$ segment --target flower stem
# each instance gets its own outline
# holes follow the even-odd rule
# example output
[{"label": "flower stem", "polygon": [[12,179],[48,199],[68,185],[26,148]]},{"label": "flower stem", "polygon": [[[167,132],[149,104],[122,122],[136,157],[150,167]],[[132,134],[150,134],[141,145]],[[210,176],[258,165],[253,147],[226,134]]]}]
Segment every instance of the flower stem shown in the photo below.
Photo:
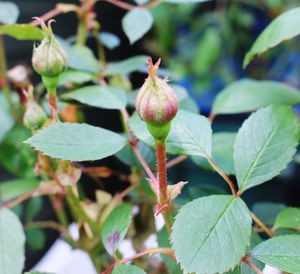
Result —
[{"label": "flower stem", "polygon": [[252,211],[251,213],[251,216],[254,221],[269,237],[273,237],[275,236],[274,232],[269,229],[258,217],[259,216],[255,215]]},{"label": "flower stem", "polygon": [[263,274],[263,272],[259,269],[252,263],[249,261],[248,257],[244,257],[243,259],[242,257],[242,261],[245,263],[251,268],[258,274]]}]

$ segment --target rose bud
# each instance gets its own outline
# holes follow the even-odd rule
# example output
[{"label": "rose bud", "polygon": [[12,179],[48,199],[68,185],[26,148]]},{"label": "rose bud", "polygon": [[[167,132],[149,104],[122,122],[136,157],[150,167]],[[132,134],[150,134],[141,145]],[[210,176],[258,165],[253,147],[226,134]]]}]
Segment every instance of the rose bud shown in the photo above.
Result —
[{"label": "rose bud", "polygon": [[42,127],[42,126],[46,120],[47,117],[43,109],[31,98],[30,98],[27,100],[25,113],[23,118],[23,122],[26,127],[31,130],[36,130]]},{"label": "rose bud", "polygon": [[49,22],[47,27],[44,22],[40,20],[40,24],[41,24],[44,35],[42,42],[38,46],[34,46],[32,59],[32,63],[33,67],[37,73],[44,77],[57,77],[64,71],[67,66],[67,55],[65,51],[54,37],[52,30],[50,25],[52,21]]},{"label": "rose bud", "polygon": [[159,78],[156,74],[158,68],[160,64],[160,58],[154,66],[150,58],[148,64],[148,70],[149,76],[145,81],[138,94],[136,100],[136,109],[142,119],[147,123],[148,129],[151,134],[154,138],[158,140],[162,140],[166,139],[171,127],[171,121],[175,116],[178,110],[178,102],[177,97],[174,91],[168,84],[166,79]]}]

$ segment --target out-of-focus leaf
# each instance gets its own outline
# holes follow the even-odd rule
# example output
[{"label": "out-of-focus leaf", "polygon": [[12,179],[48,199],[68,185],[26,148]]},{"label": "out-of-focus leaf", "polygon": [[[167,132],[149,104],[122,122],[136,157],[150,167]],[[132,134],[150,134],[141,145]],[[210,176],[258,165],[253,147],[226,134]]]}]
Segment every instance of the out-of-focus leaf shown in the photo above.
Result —
[{"label": "out-of-focus leaf", "polygon": [[283,228],[288,228],[293,229],[300,230],[300,208],[287,207],[287,208],[282,209],[277,216],[274,225],[274,229]]},{"label": "out-of-focus leaf", "polygon": [[2,207],[0,210],[0,258],[1,274],[21,274],[24,266],[25,256],[25,237],[22,225],[17,216],[11,211]]},{"label": "out-of-focus leaf", "polygon": [[105,75],[117,75],[121,74],[122,75],[126,75],[133,72],[145,67],[147,62],[148,56],[146,56],[140,55],[142,56],[137,56],[129,58],[125,60],[117,62],[110,62],[104,70]]},{"label": "out-of-focus leaf", "polygon": [[68,93],[63,96],[64,99],[73,99],[87,105],[107,109],[124,109],[126,106],[126,102],[127,98],[125,93],[122,89],[115,88],[108,86],[102,86],[96,85],[94,86],[87,86]]},{"label": "out-of-focus leaf", "polygon": [[29,179],[23,178],[25,179],[19,179],[8,181],[0,182],[0,201],[6,201],[17,197],[18,196],[31,191],[35,190],[41,184],[35,179]]},{"label": "out-of-focus leaf", "polygon": [[300,8],[298,7],[290,10],[282,14],[272,21],[264,30],[258,37],[253,45],[250,50],[246,55],[244,61],[244,67],[246,67],[255,55],[259,55],[263,53],[269,49],[274,47],[284,41],[292,38],[300,34],[300,30],[298,26],[300,25]]},{"label": "out-of-focus leaf", "polygon": [[259,81],[247,79],[243,79],[233,83],[220,92],[216,98],[213,105],[213,112],[217,114],[230,114],[254,111],[259,108],[267,106],[273,104],[279,104],[294,105],[300,103],[300,91],[292,87],[285,84],[273,81]]},{"label": "out-of-focus leaf", "polygon": [[59,84],[59,85],[63,85],[71,83],[74,84],[82,84],[82,83],[90,81],[94,79],[94,77],[92,74],[85,71],[71,70],[66,70],[60,75]]},{"label": "out-of-focus leaf", "polygon": [[7,169],[11,173],[21,177],[25,177],[30,178],[34,177],[33,167],[35,162],[36,156],[34,151],[29,147],[23,144],[23,141],[30,137],[31,135],[30,131],[23,127],[15,127],[5,135],[5,137],[0,144],[0,161],[1,165]]},{"label": "out-of-focus leaf", "polygon": [[14,24],[17,20],[19,16],[19,9],[17,5],[15,3],[6,1],[1,1],[0,4],[0,23],[5,24]]},{"label": "out-of-focus leaf", "polygon": [[43,204],[43,201],[41,197],[32,197],[28,202],[26,205],[26,210],[25,214],[26,216],[26,220],[31,221],[32,221],[35,216],[39,213],[42,208]]},{"label": "out-of-focus leaf", "polygon": [[39,40],[43,39],[44,35],[40,29],[32,25],[26,24],[14,24],[10,25],[4,25],[0,26],[0,34],[4,34],[19,40]]},{"label": "out-of-focus leaf", "polygon": [[279,212],[285,208],[285,205],[281,203],[265,202],[258,202],[253,205],[252,210],[259,218],[259,219],[263,220],[266,225],[270,227],[272,227],[275,221],[276,217],[279,213]]},{"label": "out-of-focus leaf", "polygon": [[0,143],[5,134],[12,128],[14,124],[14,120],[9,110],[9,106],[8,105],[5,97],[2,91],[0,91],[0,132]]},{"label": "out-of-focus leaf", "polygon": [[25,142],[46,155],[56,158],[73,161],[88,161],[100,159],[110,156],[121,150],[126,145],[127,141],[124,137],[116,133],[99,127],[95,127],[87,124],[65,123],[55,123],[48,127],[41,130]]},{"label": "out-of-focus leaf", "polygon": [[46,236],[44,232],[40,229],[29,229],[25,231],[26,235],[26,239],[29,246],[33,251],[37,251],[42,249],[44,247],[46,240]]},{"label": "out-of-focus leaf", "polygon": [[142,269],[137,267],[138,266],[124,264],[120,264],[115,267],[112,273],[113,274],[147,274]]},{"label": "out-of-focus leaf", "polygon": [[120,243],[124,238],[126,234],[132,219],[131,208],[125,204],[121,204],[112,211],[103,224],[101,234],[102,240],[107,251],[111,256],[113,256]]},{"label": "out-of-focus leaf", "polygon": [[106,48],[111,49],[111,50],[119,46],[120,45],[120,41],[119,37],[112,33],[108,32],[101,32],[100,35],[100,39],[103,44]]},{"label": "out-of-focus leaf", "polygon": [[144,34],[148,32],[150,30],[153,23],[153,18],[151,13],[149,10],[142,8],[136,8],[131,10],[123,17],[122,22],[122,27],[130,42],[132,44],[144,36]]}]

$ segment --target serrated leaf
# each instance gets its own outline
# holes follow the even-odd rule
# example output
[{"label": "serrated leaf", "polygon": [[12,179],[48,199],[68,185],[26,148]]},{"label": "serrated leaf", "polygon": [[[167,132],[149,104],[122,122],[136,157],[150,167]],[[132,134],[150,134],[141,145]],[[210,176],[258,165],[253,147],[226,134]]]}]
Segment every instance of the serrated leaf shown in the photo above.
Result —
[{"label": "serrated leaf", "polygon": [[142,8],[136,8],[131,10],[123,17],[122,22],[122,27],[130,42],[131,45],[141,38],[150,30],[153,23],[153,17],[150,11],[146,9]]},{"label": "serrated leaf", "polygon": [[215,195],[197,199],[183,206],[176,217],[171,236],[172,245],[176,255],[177,260],[181,265],[185,273],[195,272],[196,274],[205,273],[223,273],[232,269],[237,265],[245,254],[250,243],[252,220],[248,208],[242,200],[228,195]]},{"label": "serrated leaf", "polygon": [[6,201],[17,197],[18,196],[31,191],[35,190],[41,184],[35,179],[31,179],[21,178],[23,179],[19,179],[1,182],[0,185],[0,201]]},{"label": "serrated leaf", "polygon": [[5,2],[0,2],[0,23],[5,24],[14,24],[17,20],[19,16],[19,9],[17,5],[16,4],[12,2],[8,2],[4,1]]},{"label": "serrated leaf", "polygon": [[119,46],[120,45],[120,41],[119,37],[112,33],[108,32],[101,32],[100,35],[100,39],[103,44],[106,48],[111,49],[111,50]]},{"label": "serrated leaf", "polygon": [[275,237],[263,242],[256,247],[251,251],[251,255],[260,261],[275,268],[288,272],[293,273],[300,273],[300,235],[287,235]]},{"label": "serrated leaf", "polygon": [[[185,111],[180,110],[172,122],[171,130],[167,138],[167,152],[171,154],[193,155],[196,156],[211,157],[212,135],[211,125],[207,118],[203,116]],[[154,146],[153,138],[149,133],[147,129],[146,123],[142,121],[136,112],[130,119],[129,123],[130,127],[139,140],[141,140],[150,146]]]},{"label": "serrated leaf", "polygon": [[133,57],[117,62],[112,62],[108,64],[104,71],[105,75],[117,75],[121,74],[122,75],[126,75],[133,72],[145,67],[147,62],[148,56],[140,55],[142,56],[137,56]]},{"label": "serrated leaf", "polygon": [[3,208],[0,211],[0,258],[1,274],[21,274],[23,269],[25,258],[25,237],[22,225],[17,216],[11,211],[7,209]]},{"label": "serrated leaf", "polygon": [[93,86],[89,86],[78,89],[70,93],[68,93],[63,96],[64,99],[72,99],[80,102],[87,105],[107,109],[124,109],[126,106],[127,97],[124,91],[120,89],[107,86],[102,86],[97,85]]},{"label": "serrated leaf", "polygon": [[290,10],[282,14],[272,21],[264,30],[259,36],[245,57],[243,66],[246,67],[255,55],[259,55],[263,53],[269,49],[274,47],[284,41],[292,38],[300,34],[299,26],[300,24],[300,8],[298,7]]},{"label": "serrated leaf", "polygon": [[38,150],[51,157],[56,158],[73,161],[88,161],[101,159],[112,155],[122,149],[126,145],[127,141],[124,137],[116,133],[99,127],[95,127],[87,124],[65,123],[55,123],[48,127],[39,131],[25,142]]},{"label": "serrated leaf", "polygon": [[299,138],[299,126],[297,118],[293,112],[290,106],[274,105],[259,110],[251,115],[243,124],[241,128],[239,129],[234,147],[234,165],[239,187],[241,192],[245,190],[268,181],[280,173],[292,159],[295,153]]},{"label": "serrated leaf", "polygon": [[259,108],[267,106],[273,104],[279,104],[294,105],[300,103],[300,92],[296,89],[292,87],[285,84],[273,81],[259,81],[247,79],[243,79],[235,82],[230,85],[220,92],[216,98],[213,105],[213,113],[220,114],[229,114],[247,112],[253,111]]},{"label": "serrated leaf", "polygon": [[4,34],[19,40],[39,40],[43,39],[44,35],[40,29],[32,25],[26,24],[14,24],[10,25],[4,25],[0,26],[0,34]]},{"label": "serrated leaf", "polygon": [[124,238],[126,234],[132,219],[131,208],[125,204],[121,204],[112,211],[103,224],[101,235],[103,243],[108,253],[113,256],[120,243]]},{"label": "serrated leaf", "polygon": [[[214,160],[217,164],[225,173],[229,175],[233,175],[235,172],[234,173],[233,154],[233,146],[235,141],[236,135],[236,133],[224,132],[221,132],[213,134],[212,148],[212,152],[213,158]],[[197,165],[205,169],[214,170],[210,165],[205,158],[201,157],[194,156],[192,159],[195,163]]]},{"label": "serrated leaf", "polygon": [[65,70],[60,76],[59,81],[59,85],[63,85],[71,83],[74,84],[81,84],[90,81],[94,79],[94,76],[90,73],[85,71],[71,70]]},{"label": "serrated leaf", "polygon": [[274,225],[274,229],[283,228],[288,228],[293,229],[300,230],[300,208],[298,208],[288,207],[281,210],[280,212],[277,216]]},{"label": "serrated leaf", "polygon": [[147,273],[143,270],[133,265],[129,265],[121,264],[122,265],[117,265],[114,269],[112,273],[113,274],[145,274]]}]

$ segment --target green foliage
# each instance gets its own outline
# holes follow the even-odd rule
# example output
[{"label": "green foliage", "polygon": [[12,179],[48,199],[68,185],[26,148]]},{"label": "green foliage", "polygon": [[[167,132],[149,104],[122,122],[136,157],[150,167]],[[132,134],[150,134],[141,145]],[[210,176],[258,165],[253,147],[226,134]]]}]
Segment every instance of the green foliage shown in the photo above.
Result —
[{"label": "green foliage", "polygon": [[259,219],[264,220],[264,222],[267,226],[272,227],[275,221],[276,217],[279,213],[279,212],[285,208],[285,205],[281,203],[265,202],[258,202],[253,205],[252,210],[259,218]]},{"label": "green foliage", "polygon": [[287,207],[287,208],[282,209],[277,216],[274,225],[274,229],[283,228],[288,228],[298,230],[300,231],[300,209],[298,208]]},{"label": "green foliage", "polygon": [[101,32],[99,36],[101,41],[105,47],[111,50],[119,46],[120,45],[120,41],[119,37],[112,33],[108,32]]},{"label": "green foliage", "polygon": [[[172,122],[171,130],[167,138],[167,152],[171,154],[193,155],[194,156],[211,157],[211,152],[212,132],[211,128],[210,123],[206,117],[196,114],[181,110],[180,110]],[[137,137],[144,142],[150,146],[154,146],[153,140],[151,136],[147,130],[146,124],[138,116],[136,112],[131,118],[129,123],[132,130]]]},{"label": "green foliage", "polygon": [[[197,199],[183,206],[177,216],[172,230],[171,241],[178,261],[185,272],[206,273],[222,273],[234,268],[245,254],[250,243],[251,229],[252,220],[248,209],[244,202],[240,199],[227,195],[214,195],[212,196]],[[218,260],[215,258],[223,258]]]},{"label": "green foliage", "polygon": [[217,114],[229,114],[247,112],[253,111],[259,108],[267,106],[273,104],[279,104],[294,105],[300,103],[300,94],[298,90],[285,84],[277,82],[271,81],[259,81],[247,79],[243,79],[235,82],[226,87],[225,89],[220,92],[214,102],[212,111]]},{"label": "green foliage", "polygon": [[1,141],[7,132],[12,128],[14,124],[14,120],[10,113],[9,106],[2,91],[0,91],[0,106],[1,104],[0,113],[0,125],[1,123],[0,131],[0,144],[1,142]]},{"label": "green foliage", "polygon": [[[236,133],[222,132],[218,133],[213,134],[212,149],[212,157],[217,164],[226,174],[231,175],[235,174],[234,168],[233,157],[233,146],[235,141],[236,135]],[[192,157],[192,159],[195,163],[197,165],[202,168],[207,169],[214,170],[204,157]]]},{"label": "green foliage", "polygon": [[103,243],[108,253],[113,256],[120,243],[124,238],[126,234],[132,219],[131,208],[125,204],[121,204],[112,211],[105,221],[102,228],[101,235]]},{"label": "green foliage", "polygon": [[0,2],[0,23],[5,24],[13,24],[17,21],[20,12],[16,4],[12,2],[4,1],[5,2]]},{"label": "green foliage", "polygon": [[108,86],[103,87],[94,85],[96,86],[89,86],[78,89],[70,93],[65,94],[63,97],[65,99],[72,99],[80,102],[87,105],[107,109],[124,109],[126,106],[126,102],[127,98],[125,92],[119,89]]},{"label": "green foliage", "polygon": [[69,83],[76,84],[82,84],[89,81],[93,80],[94,78],[92,74],[85,71],[71,70],[66,70],[60,75],[59,84],[60,85],[71,84]]},{"label": "green foliage", "polygon": [[295,153],[299,138],[299,127],[297,119],[291,108],[287,106],[275,105],[259,110],[251,115],[243,124],[238,133],[234,147],[234,165],[239,187],[241,192],[245,190],[268,181],[280,173],[292,159]]},{"label": "green foliage", "polygon": [[44,38],[42,31],[36,27],[32,25],[26,24],[14,24],[10,25],[4,25],[0,26],[0,33],[4,34],[19,40],[40,40]]},{"label": "green foliage", "polygon": [[122,265],[117,265],[114,269],[112,273],[113,274],[147,274],[143,270],[135,266],[131,265],[130,265],[120,264]]},{"label": "green foliage", "polygon": [[18,179],[7,181],[1,182],[0,187],[0,201],[3,200],[9,200],[14,198],[27,192],[33,191],[34,190],[39,186],[39,182],[35,179],[28,179],[24,178],[22,179]]},{"label": "green foliage", "polygon": [[44,246],[46,241],[46,236],[44,232],[40,229],[27,229],[25,233],[26,233],[26,237],[27,243],[32,250],[37,251],[43,249]]},{"label": "green foliage", "polygon": [[246,55],[244,61],[244,67],[246,67],[255,55],[259,55],[263,53],[269,49],[276,46],[282,42],[286,40],[290,39],[300,34],[300,31],[298,27],[300,23],[300,8],[294,8],[284,13],[279,16],[266,28],[264,30],[256,40],[250,50]]},{"label": "green foliage", "polygon": [[126,75],[145,67],[148,57],[146,56],[140,55],[142,56],[137,56],[126,59],[121,61],[109,63],[104,70],[104,74],[107,75]]},{"label": "green foliage", "polygon": [[57,123],[41,130],[32,137],[28,139],[25,143],[29,144],[36,149],[51,157],[74,161],[82,161],[102,159],[111,155],[121,150],[125,146],[127,141],[124,137],[106,129],[85,124],[65,123]]},{"label": "green foliage", "polygon": [[287,235],[285,236],[281,236],[275,237],[263,242],[256,247],[251,251],[251,255],[257,259],[271,266],[287,272],[294,273],[300,273],[300,235]]},{"label": "green foliage", "polygon": [[140,8],[136,8],[131,10],[126,14],[122,20],[122,27],[130,42],[131,45],[141,38],[149,31],[153,23],[153,18],[151,12],[146,9]]},{"label": "green foliage", "polygon": [[10,274],[14,273],[17,274],[21,274],[23,269],[25,258],[25,238],[22,226],[17,216],[11,211],[7,209],[1,208],[0,211],[0,258],[1,274]]}]

